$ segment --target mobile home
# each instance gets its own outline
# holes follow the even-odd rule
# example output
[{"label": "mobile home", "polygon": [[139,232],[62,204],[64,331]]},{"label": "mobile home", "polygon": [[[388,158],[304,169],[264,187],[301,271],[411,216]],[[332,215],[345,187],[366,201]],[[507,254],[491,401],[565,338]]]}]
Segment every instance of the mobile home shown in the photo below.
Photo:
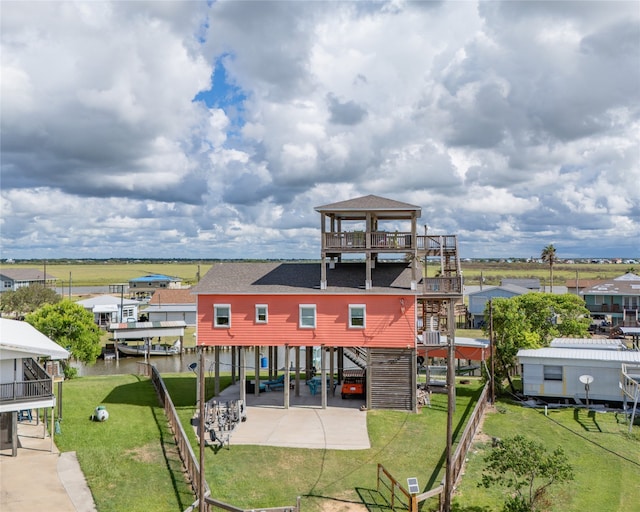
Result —
[{"label": "mobile home", "polygon": [[640,351],[621,351],[604,349],[559,348],[521,349],[517,355],[522,374],[523,393],[528,396],[554,398],[566,398],[580,401],[586,398],[585,384],[579,378],[585,375],[593,376],[593,380],[589,385],[589,398],[593,400],[622,402],[624,398],[620,385],[622,364],[640,365]]}]

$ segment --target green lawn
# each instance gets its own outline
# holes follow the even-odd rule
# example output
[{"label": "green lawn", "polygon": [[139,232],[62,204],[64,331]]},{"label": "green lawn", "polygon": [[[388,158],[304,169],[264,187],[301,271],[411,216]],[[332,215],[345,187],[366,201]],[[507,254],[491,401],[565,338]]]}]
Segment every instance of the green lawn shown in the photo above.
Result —
[{"label": "green lawn", "polygon": [[[445,442],[446,410],[446,395],[433,395],[432,408],[425,408],[418,414],[394,411],[371,411],[367,413],[372,449],[354,451],[293,449],[256,446],[235,446],[217,451],[210,447],[206,453],[206,476],[215,497],[241,507],[267,507],[294,504],[297,496],[302,496],[304,511],[322,511],[327,500],[375,504],[384,502],[384,497],[376,493],[376,465],[381,462],[401,483],[411,476],[419,476],[422,488],[431,488],[439,483],[443,475],[442,454]],[[144,377],[125,375],[102,377],[86,377],[64,382],[62,434],[56,437],[56,443],[62,451],[76,451],[100,511],[136,510],[173,511],[184,510],[192,501],[190,490],[184,479],[173,441],[166,425],[162,409],[158,407],[151,383]],[[163,376],[196,454],[198,450],[190,420],[194,412],[195,377],[187,374],[172,374]],[[455,424],[459,435],[480,391],[479,381],[472,381],[471,385],[460,386]],[[105,405],[111,417],[104,423],[90,422],[89,417],[97,405]],[[222,386],[229,382],[229,377],[223,377]],[[207,389],[213,389],[212,382],[207,382]]]},{"label": "green lawn", "polygon": [[[234,446],[220,450],[206,450],[206,476],[214,497],[241,507],[269,507],[293,504],[300,495],[304,512],[326,511],[328,501],[338,508],[351,502],[368,504],[370,511],[384,511],[384,496],[376,493],[376,466],[381,462],[401,484],[409,477],[418,477],[421,488],[426,490],[438,485],[444,475],[443,458],[446,423],[446,394],[433,394],[431,408],[424,408],[417,414],[394,411],[369,411],[367,415],[371,449],[354,451],[293,449],[259,446]],[[176,512],[184,510],[194,499],[186,482],[172,437],[150,381],[145,377],[124,375],[103,377],[86,377],[64,382],[62,434],[56,437],[56,443],[62,451],[76,451],[100,512],[126,510],[133,511]],[[640,468],[640,441],[637,426],[632,436],[626,435],[627,426],[612,413],[591,415],[571,409],[550,412],[548,418],[540,411],[502,403],[498,413],[487,415],[483,429],[488,436],[506,437],[519,432],[533,437],[551,448],[562,444],[575,467],[576,481],[556,489],[554,511],[613,510],[632,510],[637,503]],[[454,503],[458,512],[491,512],[500,510],[501,493],[477,488],[487,445],[478,445],[472,454]],[[194,411],[195,379],[192,374],[170,374],[163,376],[193,447],[198,451],[190,421]],[[470,385],[459,385],[454,425],[459,436],[479,394],[480,382],[473,378]],[[105,423],[90,422],[89,417],[97,405],[105,405],[111,416]],[[433,499],[421,509],[425,512],[436,507],[438,499]],[[222,386],[228,385],[229,377],[222,377]],[[206,389],[214,389],[210,380]]]},{"label": "green lawn", "polygon": [[[552,488],[551,498],[553,511],[571,512],[594,511],[611,512],[637,510],[640,493],[640,430],[636,425],[632,434],[628,434],[628,424],[621,415],[612,412],[602,413],[571,408],[550,410],[546,417],[543,410],[524,408],[518,405],[498,403],[497,411],[486,416],[482,432],[490,437],[510,437],[520,433],[543,444],[550,452],[557,447],[562,447],[574,469],[575,475],[574,481]],[[491,512],[500,510],[499,503],[503,490],[495,489],[489,490],[477,487],[484,464],[484,455],[491,449],[489,440],[478,444],[470,455],[465,474],[455,499],[456,512]]]}]

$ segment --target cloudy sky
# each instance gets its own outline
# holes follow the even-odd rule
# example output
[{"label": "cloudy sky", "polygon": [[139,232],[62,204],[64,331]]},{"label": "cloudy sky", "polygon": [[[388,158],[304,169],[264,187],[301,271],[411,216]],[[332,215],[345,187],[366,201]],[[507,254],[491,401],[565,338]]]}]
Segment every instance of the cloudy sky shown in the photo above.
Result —
[{"label": "cloudy sky", "polygon": [[3,258],[114,257],[239,258],[319,258],[319,215],[313,207],[372,193],[423,207],[419,226],[428,225],[430,233],[458,235],[462,257],[538,257],[545,244],[554,243],[559,257],[640,256],[640,2],[628,2],[465,2],[191,1],[37,2],[4,0],[1,4],[1,241]]}]

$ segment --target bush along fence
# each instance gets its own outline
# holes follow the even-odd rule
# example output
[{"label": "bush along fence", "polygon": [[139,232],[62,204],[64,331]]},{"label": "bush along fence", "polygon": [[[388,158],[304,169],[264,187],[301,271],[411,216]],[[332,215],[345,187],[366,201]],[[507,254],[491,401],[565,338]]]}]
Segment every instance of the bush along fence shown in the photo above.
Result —
[{"label": "bush along fence", "polygon": [[[155,366],[147,363],[139,363],[139,373],[150,377],[166,416],[174,437],[182,463],[185,469],[195,496],[199,496],[200,474],[200,466],[177,414],[173,403],[162,379]],[[203,510],[210,512],[217,510],[222,510],[234,512],[250,512],[256,510],[263,512],[300,512],[300,498],[297,498],[296,505],[282,507],[266,508],[261,507],[257,508],[243,509],[212,498],[210,489],[205,480],[204,485],[204,497],[205,507],[201,509],[198,499],[184,512],[194,512],[198,510]]]},{"label": "bush along fence", "polygon": [[[381,486],[389,491],[390,497],[388,501],[391,510],[401,509],[411,512],[418,512],[419,504],[438,495],[440,511],[442,507],[442,496],[444,492],[446,475],[437,487],[420,494],[408,492],[381,464],[378,464],[377,485],[377,491],[380,492]],[[485,385],[460,439],[452,458],[453,487],[458,483],[468,451],[471,447],[474,437],[488,405],[489,386]]]}]

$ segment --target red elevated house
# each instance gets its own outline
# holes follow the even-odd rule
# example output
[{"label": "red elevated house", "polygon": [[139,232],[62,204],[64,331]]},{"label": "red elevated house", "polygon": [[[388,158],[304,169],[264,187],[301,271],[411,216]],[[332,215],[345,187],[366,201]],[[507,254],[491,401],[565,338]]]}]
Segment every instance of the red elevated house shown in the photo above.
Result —
[{"label": "red elevated house", "polygon": [[[421,214],[420,207],[375,196],[367,196],[315,208],[321,216],[321,263],[269,262],[227,262],[215,264],[193,290],[197,297],[197,342],[198,346],[231,347],[236,351],[240,377],[244,381],[244,348],[254,348],[257,368],[260,351],[284,346],[284,368],[293,368],[294,372],[285,372],[284,407],[289,406],[289,383],[309,378],[314,348],[322,354],[320,364],[322,405],[326,406],[326,396],[341,379],[345,358],[366,370],[366,399],[368,408],[416,409],[416,350],[426,340],[439,338],[421,334],[425,328],[435,333],[452,328],[451,316],[447,314],[448,305],[462,300],[462,284],[455,236],[430,236],[417,234],[417,220]],[[301,347],[305,347],[305,361],[300,361]],[[278,367],[271,367],[270,376],[278,371]],[[379,256],[383,254],[390,255],[385,262]],[[259,380],[253,387],[259,393]]]}]

